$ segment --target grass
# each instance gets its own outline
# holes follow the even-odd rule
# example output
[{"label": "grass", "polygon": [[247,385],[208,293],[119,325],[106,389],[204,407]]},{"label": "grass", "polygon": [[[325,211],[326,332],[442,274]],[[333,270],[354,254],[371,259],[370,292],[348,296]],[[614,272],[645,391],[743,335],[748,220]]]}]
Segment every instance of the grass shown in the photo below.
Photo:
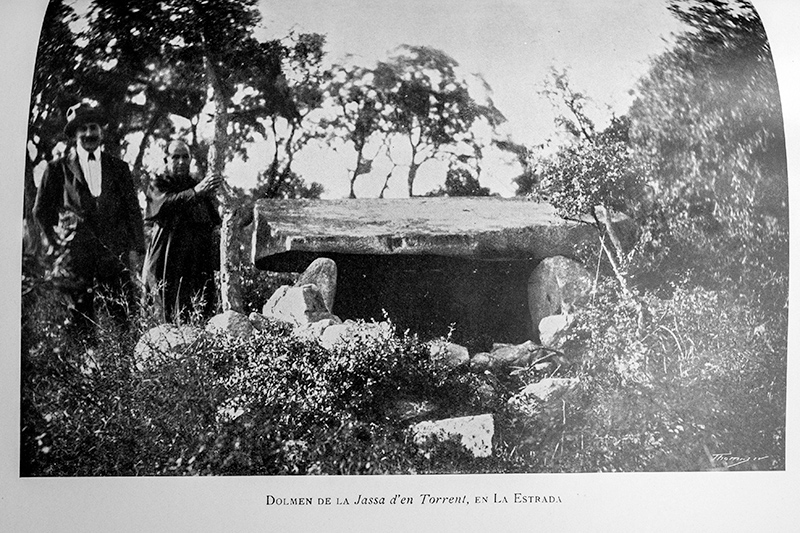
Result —
[{"label": "grass", "polygon": [[[538,472],[677,471],[731,469],[780,470],[785,469],[786,309],[756,306],[751,298],[729,291],[674,286],[670,300],[643,293],[640,297],[651,313],[643,325],[627,301],[608,286],[578,314],[557,367],[524,367],[505,375],[472,374],[466,368],[450,369],[433,359],[426,344],[413,335],[392,331],[376,339],[359,341],[328,350],[315,342],[296,339],[279,322],[246,340],[204,334],[177,357],[137,368],[132,347],[139,335],[153,325],[145,310],[133,318],[129,334],[116,329],[100,307],[99,344],[92,352],[69,338],[61,325],[66,308],[40,273],[24,279],[23,309],[21,467],[22,476],[388,474]],[[431,419],[492,412],[496,421],[495,452],[491,458],[475,459],[453,441],[440,442],[427,454],[420,454],[409,434],[412,420],[396,410],[401,402],[424,400],[435,406]],[[549,376],[579,378],[578,387],[551,405],[534,404],[523,413],[507,401],[526,385]]]}]

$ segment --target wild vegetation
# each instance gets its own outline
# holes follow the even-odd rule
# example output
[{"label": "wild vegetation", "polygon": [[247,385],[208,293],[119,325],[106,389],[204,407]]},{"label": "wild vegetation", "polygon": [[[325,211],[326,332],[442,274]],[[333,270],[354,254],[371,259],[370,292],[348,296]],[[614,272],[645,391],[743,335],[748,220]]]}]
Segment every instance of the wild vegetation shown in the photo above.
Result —
[{"label": "wild vegetation", "polygon": [[[375,339],[328,350],[315,342],[296,339],[278,322],[246,341],[205,335],[178,358],[138,368],[131,350],[139,335],[153,325],[145,308],[132,315],[130,332],[119,331],[100,312],[100,342],[89,349],[64,332],[65,305],[53,290],[53,273],[30,225],[23,267],[21,473],[33,476],[247,474],[368,474],[385,473],[661,471],[723,469],[784,470],[788,287],[788,219],[785,147],[777,86],[766,33],[748,1],[668,1],[671,11],[690,27],[636,85],[631,110],[602,127],[590,120],[591,99],[572,86],[568,73],[553,71],[546,94],[558,107],[566,142],[548,153],[500,139],[495,144],[516,155],[524,170],[516,181],[519,194],[550,201],[568,218],[590,217],[604,239],[575,253],[587,265],[600,265],[590,303],[577,311],[554,368],[522,367],[505,374],[478,374],[441,364],[414,332],[393,331]],[[503,117],[492,105],[477,105],[446,53],[410,45],[378,67],[321,67],[324,37],[295,34],[276,42],[236,41],[250,48],[216,56],[215,32],[224,30],[200,22],[225,19],[246,36],[256,22],[253,1],[172,2],[175,12],[151,13],[157,2],[93,2],[96,14],[80,41],[69,26],[73,13],[65,2],[51,1],[34,79],[26,185],[29,200],[35,164],[50,157],[61,127],[61,109],[79,97],[93,97],[113,112],[110,146],[143,154],[147,144],[176,132],[166,117],[177,113],[196,126],[215,67],[229,86],[213,88],[220,95],[246,88],[246,98],[228,100],[229,137],[209,162],[205,157],[211,146],[196,138],[194,150],[201,167],[223,161],[257,135],[274,140],[275,157],[254,191],[238,191],[229,208],[248,204],[258,197],[316,196],[321,190],[292,171],[293,158],[314,138],[355,149],[351,183],[367,172],[376,149],[392,152],[386,138],[397,135],[418,143],[406,180],[412,194],[415,168],[429,158],[445,158],[450,169],[438,195],[489,194],[479,183],[481,144],[469,131],[476,120],[496,125]],[[430,454],[420,454],[407,429],[415,419],[397,405],[426,400],[437,406],[434,417],[492,412],[497,424],[493,457],[475,459],[453,442],[440,442]],[[555,408],[523,410],[508,401],[524,386],[545,377],[578,377],[577,388]],[[242,311],[258,310],[283,279],[237,264]],[[603,220],[606,211],[626,212],[641,228],[639,242],[629,251],[617,247]],[[170,16],[197,17],[179,35]],[[435,94],[444,100],[424,106],[420,94]],[[129,145],[132,132],[145,133],[141,145]],[[143,157],[137,157],[136,175],[145,171]],[[235,57],[258,58],[251,64],[235,63]],[[445,79],[450,93],[430,85]],[[52,60],[56,57],[81,57],[74,63]],[[452,104],[463,113],[442,113]],[[305,119],[324,109],[321,120]]]}]

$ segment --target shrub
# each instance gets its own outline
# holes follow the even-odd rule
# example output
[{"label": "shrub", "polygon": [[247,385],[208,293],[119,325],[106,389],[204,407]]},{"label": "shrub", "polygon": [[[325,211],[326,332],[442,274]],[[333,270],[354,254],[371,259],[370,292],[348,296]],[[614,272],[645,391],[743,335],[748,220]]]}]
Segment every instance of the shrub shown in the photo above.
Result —
[{"label": "shrub", "polygon": [[427,346],[414,337],[388,331],[377,339],[363,338],[329,351],[316,342],[294,339],[285,325],[273,323],[270,329],[245,340],[205,334],[174,357],[150,362],[137,369],[129,339],[115,329],[101,328],[98,346],[90,351],[59,329],[58,314],[64,312],[51,291],[30,291],[27,303],[25,328],[35,332],[23,348],[22,415],[22,475],[49,476],[233,474],[359,474],[416,472],[423,465],[408,437],[408,422],[397,418],[392,407],[401,399],[423,398],[436,402],[442,415],[477,410],[476,379],[470,374],[452,371],[431,359]]},{"label": "shrub", "polygon": [[[786,316],[767,315],[749,300],[724,291],[713,292],[697,287],[676,289],[673,299],[663,301],[649,295],[643,298],[653,314],[644,325],[629,301],[608,296],[599,298],[578,314],[570,339],[585,344],[585,354],[570,372],[581,379],[579,389],[567,399],[561,411],[532,421],[522,416],[508,421],[516,439],[523,444],[516,453],[525,455],[535,471],[661,471],[701,470],[726,467],[753,469],[784,469],[786,338]],[[723,455],[751,459],[738,465],[725,461]]]}]

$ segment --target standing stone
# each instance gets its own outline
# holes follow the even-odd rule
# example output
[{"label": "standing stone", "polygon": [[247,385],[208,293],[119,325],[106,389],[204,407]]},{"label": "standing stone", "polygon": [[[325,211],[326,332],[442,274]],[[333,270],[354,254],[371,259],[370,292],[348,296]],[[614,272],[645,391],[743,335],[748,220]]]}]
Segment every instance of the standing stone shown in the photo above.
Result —
[{"label": "standing stone", "polygon": [[539,323],[545,317],[553,315],[568,314],[587,299],[592,287],[592,277],[586,269],[575,261],[562,256],[556,256],[543,259],[531,274],[528,283],[528,300],[534,335],[539,336]]},{"label": "standing stone", "polygon": [[336,293],[337,283],[337,265],[332,259],[321,257],[313,261],[305,271],[300,276],[294,286],[300,286],[310,284],[316,285],[324,301],[328,311],[332,313]]}]

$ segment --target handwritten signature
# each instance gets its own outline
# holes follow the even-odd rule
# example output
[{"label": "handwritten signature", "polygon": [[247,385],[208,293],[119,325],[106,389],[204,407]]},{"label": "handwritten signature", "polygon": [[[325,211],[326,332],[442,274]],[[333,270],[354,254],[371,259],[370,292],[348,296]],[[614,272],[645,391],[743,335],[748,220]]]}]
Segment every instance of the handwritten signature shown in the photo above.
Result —
[{"label": "handwritten signature", "polygon": [[769,458],[769,456],[753,457],[752,456],[744,457],[737,456],[730,453],[717,453],[711,455],[712,459],[715,463],[719,463],[726,468],[732,468],[746,463],[764,460]]}]

